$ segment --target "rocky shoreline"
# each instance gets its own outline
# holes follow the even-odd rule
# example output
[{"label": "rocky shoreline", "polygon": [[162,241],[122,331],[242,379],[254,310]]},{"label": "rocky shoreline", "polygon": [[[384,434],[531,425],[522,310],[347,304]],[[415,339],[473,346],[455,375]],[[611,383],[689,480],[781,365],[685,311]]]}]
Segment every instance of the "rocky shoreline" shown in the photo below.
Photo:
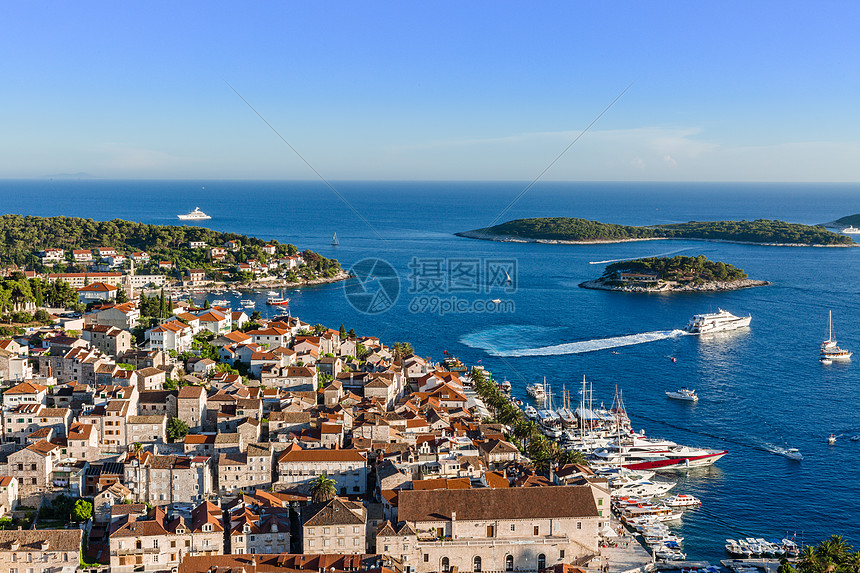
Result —
[{"label": "rocky shoreline", "polygon": [[577,241],[556,239],[540,239],[515,236],[488,234],[477,231],[454,232],[455,236],[467,238],[500,242],[534,243],[549,244],[579,245],[608,244],[645,241],[674,240],[698,241],[762,246],[783,247],[791,247],[848,248],[860,246],[856,243],[848,244],[836,244],[830,245],[803,243],[764,243],[760,242],[720,239],[677,237],[660,237],[617,239],[598,239]]},{"label": "rocky shoreline", "polygon": [[[165,294],[172,295],[181,292],[202,293],[219,291],[234,290],[242,292],[249,292],[265,290],[291,289],[328,284],[344,281],[352,277],[349,272],[342,270],[334,277],[309,280],[303,280],[299,282],[290,282],[283,279],[264,279],[242,284],[219,282],[210,282],[189,287],[177,286],[165,286]],[[147,293],[159,292],[159,289],[153,289]]]},{"label": "rocky shoreline", "polygon": [[662,237],[637,238],[623,239],[599,239],[576,241],[571,240],[527,238],[518,236],[496,235],[483,233],[476,231],[455,232],[455,236],[467,238],[500,242],[534,243],[549,244],[583,245],[604,244],[660,240],[666,240]]},{"label": "rocky shoreline", "polygon": [[606,284],[600,279],[582,282],[578,285],[580,288],[626,292],[645,293],[704,292],[723,292],[770,285],[768,281],[745,279],[734,281],[711,281],[696,285],[665,282],[653,287],[635,284],[622,286]]}]

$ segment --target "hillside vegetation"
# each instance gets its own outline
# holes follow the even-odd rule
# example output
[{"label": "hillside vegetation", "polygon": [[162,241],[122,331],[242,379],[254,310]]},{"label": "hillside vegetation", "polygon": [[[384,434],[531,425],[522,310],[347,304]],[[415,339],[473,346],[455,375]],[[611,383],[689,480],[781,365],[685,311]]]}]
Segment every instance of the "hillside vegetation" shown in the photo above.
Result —
[{"label": "hillside vegetation", "polygon": [[656,274],[658,280],[668,280],[682,282],[709,281],[735,281],[747,278],[747,274],[742,270],[732,265],[717,261],[710,261],[703,254],[696,257],[678,256],[670,258],[653,257],[613,263],[607,266],[603,274],[603,279],[617,279],[618,273],[627,272]]},{"label": "hillside vegetation", "polygon": [[524,239],[574,241],[605,241],[656,238],[680,238],[736,241],[758,243],[821,245],[850,245],[855,243],[850,237],[829,231],[822,226],[812,226],[765,219],[750,221],[722,221],[700,222],[692,221],[687,223],[641,227],[610,224],[578,218],[555,217],[519,219],[491,227],[470,232],[465,235],[478,238],[517,237]]},{"label": "hillside vegetation", "polygon": [[[299,253],[295,246],[233,233],[224,233],[201,227],[185,226],[151,225],[117,219],[104,222],[72,217],[39,217],[7,214],[0,217],[0,263],[31,267],[38,270],[42,268],[38,252],[48,248],[75,249],[91,249],[99,247],[114,247],[121,253],[144,251],[150,255],[152,270],[157,271],[157,261],[171,261],[179,269],[226,266],[251,259],[265,261],[271,257],[262,251],[263,246],[268,244],[276,246],[275,258]],[[209,259],[208,249],[190,249],[190,241],[203,241],[209,246],[222,246],[228,241],[236,241],[242,246],[238,252],[228,252],[224,261],[216,262]],[[326,259],[311,251],[304,251],[303,255],[308,267],[317,273],[330,274],[341,268],[336,260]],[[54,271],[62,271],[64,265],[59,265]],[[71,270],[72,264],[68,262],[66,270]]]}]

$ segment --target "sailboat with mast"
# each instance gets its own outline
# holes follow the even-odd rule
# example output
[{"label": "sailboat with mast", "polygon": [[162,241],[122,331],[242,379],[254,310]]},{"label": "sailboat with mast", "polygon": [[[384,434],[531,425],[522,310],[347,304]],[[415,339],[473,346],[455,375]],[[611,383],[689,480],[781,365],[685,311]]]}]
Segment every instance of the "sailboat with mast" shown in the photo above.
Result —
[{"label": "sailboat with mast", "polygon": [[562,436],[561,427],[561,419],[558,414],[553,408],[551,388],[546,383],[546,379],[544,378],[545,393],[547,401],[544,408],[538,411],[538,422],[543,428],[543,432],[548,436],[554,438],[558,438]]},{"label": "sailboat with mast", "polygon": [[339,244],[339,242],[337,238],[336,231],[333,235],[332,240],[332,246],[338,246]]},{"label": "sailboat with mast", "polygon": [[840,348],[833,336],[832,311],[829,311],[829,335],[828,339],[822,342],[819,354],[819,359],[822,364],[830,364],[834,361],[846,361],[850,360],[853,352]]},{"label": "sailboat with mast", "polygon": [[576,418],[570,407],[570,399],[569,394],[566,390],[565,386],[563,384],[562,396],[563,406],[557,410],[558,416],[560,417],[562,425],[566,428],[573,428],[576,424]]}]

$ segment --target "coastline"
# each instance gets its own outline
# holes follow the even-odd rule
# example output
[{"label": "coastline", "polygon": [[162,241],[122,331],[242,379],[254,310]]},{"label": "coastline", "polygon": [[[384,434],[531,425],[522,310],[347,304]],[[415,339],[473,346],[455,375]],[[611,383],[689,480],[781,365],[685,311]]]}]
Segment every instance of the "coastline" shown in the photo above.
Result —
[{"label": "coastline", "polygon": [[[211,281],[206,283],[189,286],[176,285],[172,286],[165,286],[165,294],[188,293],[201,293],[232,290],[247,292],[266,290],[294,288],[300,288],[340,282],[353,277],[348,271],[341,270],[336,276],[328,278],[321,278],[296,282],[289,282],[283,279],[259,280],[244,284],[238,285],[234,283]],[[150,289],[147,294],[160,292],[160,289]]]},{"label": "coastline", "polygon": [[728,282],[722,281],[711,281],[696,285],[680,285],[676,283],[665,282],[656,287],[651,287],[631,285],[621,286],[604,284],[600,279],[581,282],[578,287],[587,289],[639,293],[665,293],[688,292],[723,292],[770,285],[771,283],[767,281],[748,279]]},{"label": "coastline", "polygon": [[613,244],[631,242],[668,240],[700,241],[705,242],[737,244],[759,246],[782,247],[850,248],[860,246],[860,244],[835,244],[831,245],[802,243],[767,243],[735,240],[681,237],[659,237],[616,239],[599,239],[578,241],[555,239],[541,239],[513,236],[488,234],[473,230],[454,233],[455,236],[474,239],[501,242],[534,243],[549,244],[578,245]]},{"label": "coastline", "polygon": [[499,242],[533,243],[552,244],[579,245],[608,244],[631,242],[665,240],[668,238],[660,237],[636,238],[622,239],[596,239],[579,241],[555,239],[541,239],[502,235],[494,235],[483,233],[476,231],[455,232],[453,235],[468,238]]}]

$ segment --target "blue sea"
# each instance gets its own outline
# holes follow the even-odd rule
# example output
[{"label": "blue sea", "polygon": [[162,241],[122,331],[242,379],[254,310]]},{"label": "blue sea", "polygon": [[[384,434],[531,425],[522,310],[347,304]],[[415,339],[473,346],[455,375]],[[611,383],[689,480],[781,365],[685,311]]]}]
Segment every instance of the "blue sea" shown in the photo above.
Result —
[{"label": "blue sea", "polygon": [[[674,240],[583,246],[488,242],[456,237],[454,232],[487,226],[509,206],[500,222],[520,217],[567,216],[638,225],[706,220],[771,218],[815,225],[860,211],[860,186],[824,184],[541,183],[510,205],[526,184],[506,182],[333,182],[336,193],[321,182],[217,181],[39,181],[0,181],[4,212],[46,216],[64,215],[106,220],[117,218],[157,224],[177,224],[176,215],[199,207],[214,218],[200,225],[291,243],[339,260],[345,268],[370,257],[389,263],[399,279],[399,295],[389,310],[370,315],[354,309],[340,284],[290,291],[291,312],[308,322],[355,329],[360,335],[377,335],[385,342],[410,341],[419,354],[441,359],[446,351],[512,381],[515,394],[525,397],[525,385],[545,377],[556,392],[578,389],[584,374],[593,383],[595,399],[609,404],[617,386],[621,391],[635,428],[685,444],[729,450],[729,454],[712,467],[676,474],[679,493],[691,493],[704,501],[701,508],[687,512],[678,528],[690,559],[723,559],[724,538],[793,536],[810,544],[837,533],[860,545],[860,443],[848,439],[860,433],[860,354],[854,364],[823,366],[817,362],[818,345],[827,335],[827,310],[834,312],[834,327],[841,346],[860,352],[860,249],[776,247]],[[771,281],[772,286],[718,294],[639,295],[579,289],[577,283],[599,276],[608,260],[675,254],[705,256],[741,267],[753,278]],[[750,330],[705,338],[677,333],[693,314],[719,309],[753,317]],[[696,388],[701,400],[696,404],[667,400],[664,392],[682,386]],[[460,311],[431,312],[433,300],[466,301]],[[799,447],[805,459],[799,463],[774,454],[773,449]],[[476,312],[472,302],[499,299],[502,312]],[[474,291],[474,278],[489,272],[494,285]],[[835,446],[826,444],[830,433],[838,436]],[[498,281],[500,268],[512,279]],[[336,232],[340,245],[331,246]]]}]

